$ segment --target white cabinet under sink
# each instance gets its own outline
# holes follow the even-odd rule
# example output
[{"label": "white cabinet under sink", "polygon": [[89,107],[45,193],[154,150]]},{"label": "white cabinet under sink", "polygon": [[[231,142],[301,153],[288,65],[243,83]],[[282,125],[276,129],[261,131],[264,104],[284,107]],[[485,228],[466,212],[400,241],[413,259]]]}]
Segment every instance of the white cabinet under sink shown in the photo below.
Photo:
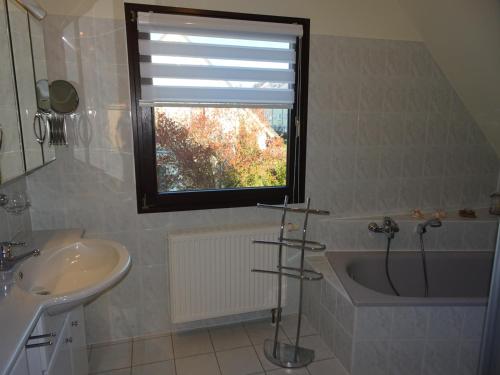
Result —
[{"label": "white cabinet under sink", "polygon": [[25,373],[12,373],[9,375],[88,375],[88,370],[87,351],[86,347],[83,308],[81,305],[76,308],[66,313],[53,316],[46,314],[41,316],[26,345],[26,353],[29,371]]},{"label": "white cabinet under sink", "polygon": [[72,339],[71,345],[72,367],[72,375],[88,375],[88,361],[86,339],[84,325],[83,307],[81,305],[79,308],[72,310],[69,314],[69,320],[70,336]]},{"label": "white cabinet under sink", "polygon": [[[46,373],[48,375],[53,375],[72,374],[72,358],[70,329],[69,322],[66,320],[61,333],[61,337],[58,341],[56,345],[55,349],[49,362]],[[31,372],[30,370],[30,375],[34,375]]]}]

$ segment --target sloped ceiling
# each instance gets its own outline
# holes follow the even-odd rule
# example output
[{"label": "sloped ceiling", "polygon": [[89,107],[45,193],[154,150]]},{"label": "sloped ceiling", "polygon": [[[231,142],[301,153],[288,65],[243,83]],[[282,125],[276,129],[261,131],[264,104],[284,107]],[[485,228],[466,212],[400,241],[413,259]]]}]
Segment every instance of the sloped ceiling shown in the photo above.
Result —
[{"label": "sloped ceiling", "polygon": [[407,13],[433,56],[494,148],[498,156],[500,156],[500,0],[399,0],[402,7]]}]

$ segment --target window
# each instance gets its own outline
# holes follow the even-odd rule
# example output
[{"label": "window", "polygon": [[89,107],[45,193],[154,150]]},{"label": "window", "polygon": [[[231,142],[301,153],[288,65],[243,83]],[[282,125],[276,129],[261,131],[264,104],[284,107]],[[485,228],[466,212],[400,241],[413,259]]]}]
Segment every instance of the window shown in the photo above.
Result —
[{"label": "window", "polygon": [[303,202],[304,197],[309,37],[309,23],[308,19],[256,15],[134,4],[125,4],[134,140],[138,209],[139,213],[245,206],[262,203],[280,203],[286,194],[292,203]]}]

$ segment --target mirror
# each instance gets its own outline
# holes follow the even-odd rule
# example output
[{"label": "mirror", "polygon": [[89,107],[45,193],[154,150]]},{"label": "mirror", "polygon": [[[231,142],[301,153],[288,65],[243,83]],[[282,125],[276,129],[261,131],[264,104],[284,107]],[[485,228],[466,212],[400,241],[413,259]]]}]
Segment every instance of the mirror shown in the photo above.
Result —
[{"label": "mirror", "polygon": [[60,114],[66,114],[73,113],[77,108],[79,103],[79,99],[78,94],[76,90],[72,84],[64,80],[56,80],[51,83],[49,87],[50,95],[50,103],[52,110]]},{"label": "mirror", "polygon": [[10,35],[8,27],[5,1],[0,2],[0,96],[2,99],[0,103],[0,184],[6,182],[19,176],[24,173],[24,166],[19,127],[19,120],[17,107],[15,82],[13,76],[12,58],[9,39]]}]

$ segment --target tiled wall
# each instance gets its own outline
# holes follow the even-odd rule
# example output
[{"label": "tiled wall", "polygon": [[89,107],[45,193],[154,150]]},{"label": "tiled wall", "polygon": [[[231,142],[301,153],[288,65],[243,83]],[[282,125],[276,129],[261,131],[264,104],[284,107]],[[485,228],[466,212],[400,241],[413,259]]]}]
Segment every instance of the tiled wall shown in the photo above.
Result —
[{"label": "tiled wall", "polygon": [[[497,176],[497,159],[420,43],[319,36],[312,36],[308,152],[307,189],[314,199],[314,205],[332,209],[336,215],[367,214],[377,212],[406,210],[415,206],[452,206],[485,204],[486,194],[494,190]],[[133,268],[125,280],[86,308],[89,343],[170,330],[165,236],[172,230],[220,225],[268,222],[276,216],[253,208],[245,208],[137,215],[136,206],[127,57],[123,22],[89,17],[48,16],[44,22],[49,74],[49,79],[67,79],[75,83],[82,100],[77,118],[69,121],[70,147],[57,149],[57,161],[30,176],[28,182],[33,202],[32,219],[34,228],[84,227],[88,236],[115,239],[125,244],[133,256]]]},{"label": "tiled wall", "polygon": [[29,185],[33,200],[32,217],[35,229],[81,227],[86,229],[86,236],[116,240],[124,244],[131,253],[133,264],[130,274],[119,285],[86,307],[88,342],[93,343],[155,333],[168,332],[172,329],[169,317],[168,266],[166,260],[166,235],[172,231],[189,228],[252,224],[279,220],[275,213],[253,208],[244,208],[158,214],[138,215],[136,205],[128,74],[124,29],[122,21],[50,16],[44,21],[48,61],[49,79],[67,79],[75,84],[81,100],[77,119],[68,120],[70,146],[58,148],[56,162],[29,176]]},{"label": "tiled wall", "polygon": [[305,314],[348,372],[353,375],[371,374],[376,375],[398,374],[427,375],[435,374],[452,375],[457,374],[474,375],[479,361],[480,342],[485,311],[485,306],[398,306],[376,307],[354,306],[347,295],[328,280],[322,280],[321,283],[306,283],[306,301]]},{"label": "tiled wall", "polygon": [[[29,209],[18,215],[11,214],[7,212],[2,208],[0,208],[0,241],[10,241],[18,234],[22,232],[31,232],[31,222]],[[0,187],[0,193],[6,194],[9,197],[16,193],[27,193],[26,177],[22,177],[11,182],[6,183]]]},{"label": "tiled wall", "polygon": [[430,209],[486,206],[490,192],[495,191],[498,172],[498,160],[493,150],[435,63],[422,43],[323,36],[313,36],[311,41],[309,126],[308,137],[308,190],[322,205],[330,207],[335,216],[357,216],[385,212],[405,212],[413,208]]}]

